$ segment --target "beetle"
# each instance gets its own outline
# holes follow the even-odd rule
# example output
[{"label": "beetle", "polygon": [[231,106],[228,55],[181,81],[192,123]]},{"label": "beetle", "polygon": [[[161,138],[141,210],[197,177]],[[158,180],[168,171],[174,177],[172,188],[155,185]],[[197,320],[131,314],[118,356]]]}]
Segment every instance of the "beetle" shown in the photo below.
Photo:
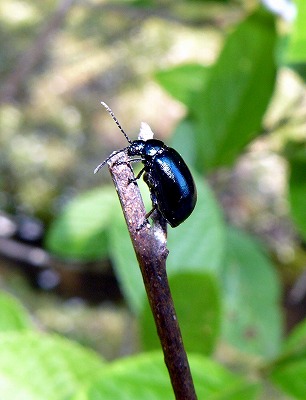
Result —
[{"label": "beetle", "polygon": [[[144,166],[135,179],[139,179],[143,174],[143,178],[149,188],[153,207],[151,211],[146,215],[146,220],[156,209],[162,216],[173,228],[178,226],[190,216],[196,204],[197,198],[197,190],[192,176],[189,169],[180,154],[174,149],[166,145],[160,140],[150,138],[146,140],[140,139],[132,141],[125,132],[118,121],[113,112],[106,103],[100,102],[110,114],[116,124],[130,145],[111,154],[108,158],[98,165],[94,171],[96,173],[115,155],[122,151],[126,151],[131,162],[142,162]],[[148,125],[146,125],[149,130],[153,134]]]}]

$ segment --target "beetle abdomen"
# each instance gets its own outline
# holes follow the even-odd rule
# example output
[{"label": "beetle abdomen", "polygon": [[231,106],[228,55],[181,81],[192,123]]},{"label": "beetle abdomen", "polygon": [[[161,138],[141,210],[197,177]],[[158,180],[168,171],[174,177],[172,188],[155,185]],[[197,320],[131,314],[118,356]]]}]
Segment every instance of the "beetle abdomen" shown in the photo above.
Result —
[{"label": "beetle abdomen", "polygon": [[187,166],[182,158],[177,151],[171,148],[167,148],[161,153],[156,155],[152,161],[148,172],[150,181],[153,183],[151,189],[156,199],[158,209],[172,227],[176,227],[189,217],[195,206],[197,199],[197,194],[195,185],[191,174]]}]

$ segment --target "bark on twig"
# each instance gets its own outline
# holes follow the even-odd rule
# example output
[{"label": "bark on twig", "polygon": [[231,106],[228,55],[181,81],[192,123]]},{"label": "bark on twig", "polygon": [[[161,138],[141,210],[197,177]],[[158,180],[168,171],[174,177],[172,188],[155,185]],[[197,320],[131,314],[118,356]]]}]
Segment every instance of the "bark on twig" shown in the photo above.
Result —
[{"label": "bark on twig", "polygon": [[189,365],[175,311],[166,273],[166,260],[168,253],[166,246],[166,233],[163,219],[157,222],[153,228],[146,224],[140,229],[139,228],[144,222],[146,211],[137,185],[130,182],[135,178],[125,153],[121,152],[110,159],[108,164],[120,201],[135,252],[141,271],[147,294],[164,354],[165,362],[168,369],[176,400],[197,400]]}]

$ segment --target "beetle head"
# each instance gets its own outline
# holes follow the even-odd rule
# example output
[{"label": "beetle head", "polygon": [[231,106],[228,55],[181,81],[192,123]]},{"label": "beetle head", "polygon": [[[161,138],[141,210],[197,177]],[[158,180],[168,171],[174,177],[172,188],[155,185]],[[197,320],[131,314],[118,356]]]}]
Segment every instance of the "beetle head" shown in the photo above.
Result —
[{"label": "beetle head", "polygon": [[147,141],[141,140],[136,140],[132,142],[130,146],[128,146],[127,151],[129,156],[141,156],[143,155],[146,142]]}]

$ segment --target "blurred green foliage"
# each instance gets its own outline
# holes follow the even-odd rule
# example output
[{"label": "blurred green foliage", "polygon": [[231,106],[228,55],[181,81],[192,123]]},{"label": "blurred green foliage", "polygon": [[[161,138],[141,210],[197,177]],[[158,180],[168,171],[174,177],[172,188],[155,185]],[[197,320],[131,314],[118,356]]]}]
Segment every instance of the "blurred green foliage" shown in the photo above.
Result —
[{"label": "blurred green foliage", "polygon": [[[25,212],[41,218],[49,225],[44,246],[59,258],[87,261],[110,258],[126,301],[138,320],[143,349],[156,350],[157,342],[140,274],[114,190],[107,186],[92,190],[95,181],[91,171],[103,158],[99,136],[105,115],[97,106],[102,97],[126,106],[122,125],[129,124],[133,89],[139,91],[143,77],[154,76],[159,85],[186,108],[186,115],[178,122],[171,141],[188,162],[194,172],[199,194],[197,207],[186,223],[169,233],[168,273],[187,350],[191,352],[190,362],[199,398],[244,399],[266,398],[267,385],[275,398],[288,396],[299,399],[305,398],[306,345],[304,320],[286,340],[284,334],[280,278],[263,244],[239,227],[234,228],[227,220],[226,213],[207,182],[214,182],[214,174],[233,167],[252,145],[264,145],[267,139],[273,144],[269,147],[289,166],[288,180],[290,212],[287,216],[305,241],[306,223],[305,122],[295,107],[277,106],[280,75],[289,67],[303,90],[303,68],[306,64],[304,45],[305,29],[301,21],[306,12],[305,3],[298,0],[298,18],[290,26],[252,1],[186,2],[161,4],[153,1],[105,3],[97,1],[87,6],[66,2],[60,3],[54,14],[55,2],[5,2],[0,7],[1,29],[0,72],[3,83],[0,93],[1,158],[0,205],[3,210],[15,214]],[[30,323],[27,312],[5,292],[0,299],[2,317],[0,321],[0,392],[5,398],[56,399],[172,399],[173,395],[161,354],[149,352],[107,364],[91,351],[58,337],[41,333]],[[192,26],[194,34],[215,35],[219,55],[207,62],[170,63],[164,55],[170,48],[170,35],[175,36],[173,21]],[[217,353],[223,362],[234,352],[232,362],[240,372],[234,374],[212,358]],[[105,128],[104,146],[113,149],[120,143]],[[160,103],[152,112],[160,123],[164,107]],[[149,25],[158,17],[164,20],[164,28],[158,29]],[[196,45],[197,53],[204,53],[203,37]],[[129,94],[121,104],[118,99],[125,91]],[[139,35],[140,29],[147,30],[144,36]],[[136,68],[132,55],[138,60]],[[53,30],[52,20],[58,28]]]}]

